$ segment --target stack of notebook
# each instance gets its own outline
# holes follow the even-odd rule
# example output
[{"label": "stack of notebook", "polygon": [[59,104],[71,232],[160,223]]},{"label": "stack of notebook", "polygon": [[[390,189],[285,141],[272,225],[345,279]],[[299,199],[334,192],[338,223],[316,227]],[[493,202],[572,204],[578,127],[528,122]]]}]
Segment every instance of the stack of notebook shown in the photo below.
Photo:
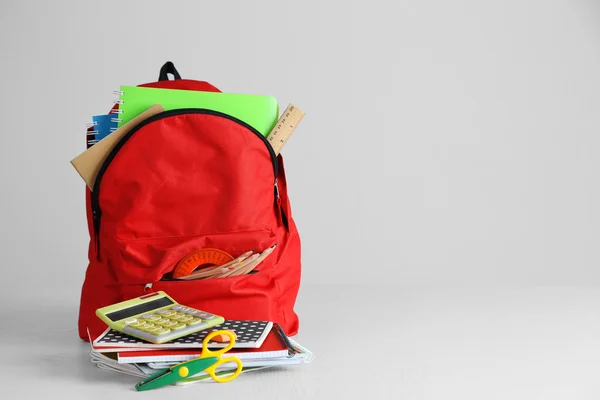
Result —
[{"label": "stack of notebook", "polygon": [[[243,363],[243,373],[271,367],[295,365],[312,362],[313,354],[292,339],[287,337],[279,325],[264,321],[240,321],[230,320],[213,328],[191,334],[164,344],[153,344],[113,330],[109,328],[91,343],[91,362],[103,369],[143,378],[182,362],[191,360],[200,356],[204,337],[213,331],[224,329],[234,331],[238,339],[234,347],[224,356],[237,356]],[[208,374],[203,372],[178,383],[180,385],[212,380]],[[236,369],[236,365],[224,363],[217,370],[217,374],[228,374]],[[210,342],[209,347],[219,348],[227,344]]]},{"label": "stack of notebook", "polygon": [[120,86],[120,90],[114,91],[119,97],[109,114],[93,116],[93,121],[87,125],[86,135],[87,139],[87,150],[71,161],[73,165],[93,191],[94,180],[99,169],[109,152],[129,130],[147,118],[164,111],[195,108],[209,110],[227,114],[252,127],[265,137],[269,136],[278,119],[279,109],[276,98],[271,96],[169,89],[129,86]]},{"label": "stack of notebook", "polygon": [[271,96],[194,91],[128,86],[121,86],[119,90],[114,93],[120,96],[110,114],[94,116],[92,123],[88,124],[88,129],[86,133],[88,137],[88,147],[92,146],[155,104],[160,104],[165,111],[177,109],[194,108],[201,108],[226,113],[253,127],[266,138],[277,121],[279,110],[277,100]]}]

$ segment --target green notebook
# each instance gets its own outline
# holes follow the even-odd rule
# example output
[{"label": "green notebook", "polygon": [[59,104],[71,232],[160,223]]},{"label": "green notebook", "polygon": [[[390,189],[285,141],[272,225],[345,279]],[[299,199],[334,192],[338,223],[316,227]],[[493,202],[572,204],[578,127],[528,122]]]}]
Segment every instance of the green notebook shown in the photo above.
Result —
[{"label": "green notebook", "polygon": [[155,104],[161,104],[165,111],[186,108],[204,108],[228,114],[245,122],[260,132],[266,138],[277,121],[279,112],[277,100],[271,96],[195,91],[126,86],[120,86],[121,93],[120,97],[121,103],[119,107],[121,111],[119,127],[131,120]]}]

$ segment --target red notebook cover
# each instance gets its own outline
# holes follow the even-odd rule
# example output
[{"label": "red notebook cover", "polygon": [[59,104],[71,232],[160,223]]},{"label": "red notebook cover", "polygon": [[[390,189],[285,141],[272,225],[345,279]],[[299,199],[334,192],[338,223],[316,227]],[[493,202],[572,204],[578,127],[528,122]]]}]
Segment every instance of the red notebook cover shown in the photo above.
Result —
[{"label": "red notebook cover", "polygon": [[[165,350],[131,351],[118,352],[118,363],[140,363],[163,362],[181,362],[190,360],[201,356],[201,349],[189,349],[185,350],[163,349]],[[274,328],[269,333],[263,344],[260,348],[247,348],[233,349],[227,352],[225,356],[236,356],[242,360],[276,358],[287,357],[290,353],[289,347],[285,344],[283,339],[278,334]]]}]

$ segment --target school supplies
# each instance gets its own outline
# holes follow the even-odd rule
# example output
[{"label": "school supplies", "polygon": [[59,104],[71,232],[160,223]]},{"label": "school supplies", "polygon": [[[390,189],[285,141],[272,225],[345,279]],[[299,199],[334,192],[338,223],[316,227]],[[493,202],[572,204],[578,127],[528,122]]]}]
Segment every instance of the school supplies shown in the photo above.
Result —
[{"label": "school supplies", "polygon": [[261,253],[254,253],[250,251],[243,254],[230,262],[212,267],[204,268],[187,275],[177,274],[178,275],[173,274],[174,278],[185,280],[212,279],[241,275],[250,273],[253,270],[265,259],[271,254],[277,245],[277,243]]},{"label": "school supplies", "polygon": [[283,147],[305,115],[305,113],[292,104],[289,104],[267,137],[267,139],[271,145],[276,155],[278,155]]},{"label": "school supplies", "polygon": [[[92,348],[90,352],[90,361],[100,369],[134,376],[143,379],[180,363],[194,359],[202,355],[201,351],[194,349],[175,350],[169,349],[160,350],[102,353]],[[241,372],[246,373],[266,368],[297,365],[311,362],[313,358],[313,353],[284,334],[278,324],[274,324],[274,329],[270,331],[268,337],[260,348],[252,349],[238,349],[237,345],[226,354],[230,356],[236,356],[242,361],[243,367]],[[179,381],[175,385],[182,385],[211,380],[212,376],[203,371],[196,375]],[[216,368],[215,375],[223,376],[233,373],[238,367],[236,363],[224,363]]]},{"label": "school supplies", "polygon": [[220,275],[216,278],[223,277],[227,277],[241,275],[246,274],[253,270],[257,266],[272,253],[275,248],[278,244],[275,244],[259,254],[254,255],[250,257],[231,270]]},{"label": "school supplies", "polygon": [[[242,361],[236,356],[222,357],[225,353],[232,349],[235,343],[235,336],[230,332],[226,330],[213,332],[206,337],[203,342],[202,355],[198,358],[184,362],[158,372],[141,381],[135,386],[138,391],[149,390],[172,384],[176,382],[195,375],[203,371],[209,374],[214,381],[221,383],[229,382],[241,374],[242,366]],[[220,334],[228,335],[230,338],[230,343],[224,348],[217,351],[209,350],[207,345],[211,338]],[[216,376],[216,368],[225,363],[235,363],[237,366],[236,370],[227,376]]]},{"label": "school supplies", "polygon": [[93,190],[96,176],[100,168],[106,157],[123,136],[124,136],[134,127],[144,120],[165,110],[161,105],[156,104],[151,107],[114,132],[92,146],[71,161],[71,163],[86,183],[89,188]]},{"label": "school supplies", "polygon": [[116,131],[118,122],[118,114],[107,114],[105,115],[101,115],[93,116],[93,120],[95,124],[95,129],[94,127],[96,141],[100,141],[110,134]]},{"label": "school supplies", "polygon": [[[216,335],[211,339],[215,342],[221,343],[225,343],[230,341],[230,336],[221,334],[222,335]],[[237,339],[237,337],[233,331],[228,331],[231,332]]]},{"label": "school supplies", "polygon": [[253,262],[259,258],[260,257],[260,253],[255,253],[250,256],[244,260],[242,261],[232,268],[222,269],[222,271],[210,277],[211,278],[221,278],[225,277],[230,276],[232,272],[237,270]]},{"label": "school supplies", "polygon": [[86,125],[87,131],[86,130],[88,148],[92,146],[107,136],[112,133],[117,129],[118,118],[117,114],[112,114],[101,115],[97,115],[92,117],[93,122]]},{"label": "school supplies", "polygon": [[[125,333],[108,328],[93,341],[92,345],[95,351],[102,352],[129,351],[170,349],[170,350],[193,349],[201,348],[206,335],[217,330],[228,330],[234,332],[237,338],[235,348],[257,348],[261,347],[273,327],[273,323],[268,321],[234,320],[227,320],[221,324],[211,328],[189,334],[165,343],[159,344],[149,343],[136,337],[131,336]],[[215,342],[211,342],[208,347],[215,348],[220,348],[225,347],[223,343]]]},{"label": "school supplies", "polygon": [[154,343],[162,343],[209,328],[224,322],[224,318],[207,312],[180,305],[163,291],[153,293],[98,309],[95,314],[114,330]]},{"label": "school supplies", "polygon": [[177,278],[183,280],[190,280],[208,278],[219,275],[230,270],[253,254],[252,250],[241,255],[235,259],[225,264],[212,267],[203,268],[203,269],[195,271],[188,275]]},{"label": "school supplies", "polygon": [[91,147],[99,141],[96,140],[96,136],[94,128],[95,128],[94,123],[88,123],[90,124],[86,124],[86,144],[87,144],[86,148],[90,148]]},{"label": "school supplies", "polygon": [[187,90],[180,90],[125,86],[120,86],[119,97],[119,126],[126,123],[153,104],[162,104],[165,110],[200,108],[224,113],[236,118],[249,125],[266,137],[276,123],[278,115],[278,103],[274,97],[242,94],[234,94],[215,92],[206,92]]},{"label": "school supplies", "polygon": [[196,251],[187,255],[178,263],[173,272],[173,278],[179,278],[190,275],[195,269],[205,266],[220,266],[233,260],[232,256],[222,250],[209,248]]}]

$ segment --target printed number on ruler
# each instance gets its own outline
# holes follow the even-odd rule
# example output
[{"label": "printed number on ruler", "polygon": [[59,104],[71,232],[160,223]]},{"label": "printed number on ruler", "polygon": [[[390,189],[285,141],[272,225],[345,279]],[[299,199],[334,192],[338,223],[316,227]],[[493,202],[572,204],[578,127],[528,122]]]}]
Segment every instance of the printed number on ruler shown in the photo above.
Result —
[{"label": "printed number on ruler", "polygon": [[292,104],[289,104],[277,122],[275,126],[267,137],[267,139],[271,145],[276,155],[278,155],[282,148],[303,118],[305,113]]}]

